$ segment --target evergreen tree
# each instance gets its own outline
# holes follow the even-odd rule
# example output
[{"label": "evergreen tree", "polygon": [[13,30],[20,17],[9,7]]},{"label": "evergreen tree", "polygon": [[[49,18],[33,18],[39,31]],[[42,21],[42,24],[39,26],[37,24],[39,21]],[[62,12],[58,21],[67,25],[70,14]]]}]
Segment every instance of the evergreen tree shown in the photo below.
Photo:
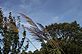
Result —
[{"label": "evergreen tree", "polygon": [[[22,50],[27,50],[28,46],[28,42],[26,45],[27,46],[23,46],[23,44],[26,37],[26,32],[24,29],[23,33],[23,37],[21,41],[18,40],[20,40],[19,36],[19,32],[18,28],[16,24],[16,20],[15,17],[12,16],[11,12],[9,13],[9,17],[4,17],[3,14],[2,10],[0,8],[0,32],[2,39],[0,37],[1,42],[0,40],[0,46],[1,44],[0,48],[1,46],[0,53],[7,54],[11,53],[12,54],[16,54],[20,53],[21,49]],[[21,48],[23,47],[23,49]]]}]

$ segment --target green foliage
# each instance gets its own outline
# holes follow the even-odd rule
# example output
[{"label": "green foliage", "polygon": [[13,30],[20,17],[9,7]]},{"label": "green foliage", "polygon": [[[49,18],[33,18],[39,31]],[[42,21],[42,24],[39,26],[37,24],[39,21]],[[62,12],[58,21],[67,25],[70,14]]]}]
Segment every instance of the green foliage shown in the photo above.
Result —
[{"label": "green foliage", "polygon": [[27,51],[26,53],[24,49],[21,54],[27,54]]},{"label": "green foliage", "polygon": [[53,38],[54,41],[55,39],[59,41],[55,43],[58,43],[60,41],[59,45],[61,49],[66,53],[64,54],[78,54],[82,53],[82,33],[81,29],[82,27],[80,27],[79,23],[78,25],[76,21],[75,21],[71,23],[61,23],[57,24],[57,23],[47,26],[46,27],[46,28]]},{"label": "green foliage", "polygon": [[29,54],[33,54],[30,50],[28,53]]},{"label": "green foliage", "polygon": [[25,51],[28,47],[27,48],[28,45],[27,43],[27,46],[23,46],[24,40],[25,40],[26,32],[24,29],[23,36],[23,37],[21,41],[19,41],[20,37],[19,39],[19,30],[17,26],[15,17],[12,16],[11,12],[10,12],[8,17],[4,17],[3,14],[2,10],[0,8],[0,38],[1,36],[0,41],[0,48],[1,46],[0,50],[0,54],[2,53],[3,54],[7,54],[11,53],[12,54],[17,54],[21,52],[19,51],[24,50],[21,48],[25,48]]},{"label": "green foliage", "polygon": [[[82,27],[81,28],[79,24],[78,25],[76,21],[73,22],[71,23],[59,23],[58,25],[56,22],[55,24],[51,24],[51,25],[46,26],[46,28],[45,28],[47,30],[47,32],[49,32],[50,33],[50,35],[53,39],[49,40],[49,41],[47,41],[47,43],[42,42],[42,44],[41,44],[42,48],[40,49],[40,51],[37,52],[41,52],[39,54],[41,53],[41,54],[81,54],[82,53]],[[56,46],[59,46],[59,47],[56,47]],[[37,54],[36,52],[35,54]],[[53,46],[53,45],[55,45]],[[55,47],[54,47],[55,46]]]}]

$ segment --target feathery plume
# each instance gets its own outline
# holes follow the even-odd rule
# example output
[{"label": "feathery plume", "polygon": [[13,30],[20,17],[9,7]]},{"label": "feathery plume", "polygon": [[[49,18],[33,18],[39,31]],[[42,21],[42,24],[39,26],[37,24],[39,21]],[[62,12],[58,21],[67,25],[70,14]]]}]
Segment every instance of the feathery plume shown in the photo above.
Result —
[{"label": "feathery plume", "polygon": [[[37,25],[33,21],[32,19],[25,15],[24,14],[20,13],[23,17],[26,18],[27,21],[30,25],[33,25],[29,28],[28,27],[25,27],[32,35],[34,35],[35,37],[38,37],[38,39],[46,40],[47,41],[49,39],[49,36],[50,36],[49,33],[46,32],[44,29],[45,29],[43,25],[39,23],[37,23]],[[38,26],[40,27],[39,29]],[[37,25],[39,25],[37,26]],[[40,28],[41,28],[41,29]]]},{"label": "feathery plume", "polygon": [[22,15],[25,19],[26,17],[27,22],[31,25],[35,27],[37,27],[37,26],[32,20],[32,19],[25,15],[21,13],[19,14]]},{"label": "feathery plume", "polygon": [[39,23],[36,24],[40,26],[39,27],[43,30],[45,29],[43,25]]}]

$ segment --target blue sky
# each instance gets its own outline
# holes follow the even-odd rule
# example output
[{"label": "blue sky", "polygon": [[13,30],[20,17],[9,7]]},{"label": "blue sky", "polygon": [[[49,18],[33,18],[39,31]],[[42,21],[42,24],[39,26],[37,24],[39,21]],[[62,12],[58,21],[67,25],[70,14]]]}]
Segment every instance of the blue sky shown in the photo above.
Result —
[{"label": "blue sky", "polygon": [[[82,26],[82,22],[81,24],[82,20],[82,0],[0,0],[0,6],[3,10],[5,15],[11,11],[13,12],[13,15],[20,15],[17,13],[23,13],[27,15],[31,18],[36,22],[38,22],[44,25],[46,25],[57,22],[57,23],[64,22],[71,22],[75,20]],[[35,47],[39,48],[40,44],[37,42],[32,40],[35,45],[38,45]],[[29,50],[34,50],[33,46],[31,46],[30,45]]]}]

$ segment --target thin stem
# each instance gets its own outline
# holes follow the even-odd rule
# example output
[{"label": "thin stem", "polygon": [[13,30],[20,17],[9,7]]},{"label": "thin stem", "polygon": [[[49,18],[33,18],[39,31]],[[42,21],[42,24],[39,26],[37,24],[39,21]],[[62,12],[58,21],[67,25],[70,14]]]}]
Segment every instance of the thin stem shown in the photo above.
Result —
[{"label": "thin stem", "polygon": [[33,44],[29,38],[27,38],[29,41],[33,46],[36,50],[37,50],[37,49],[34,44]]}]

